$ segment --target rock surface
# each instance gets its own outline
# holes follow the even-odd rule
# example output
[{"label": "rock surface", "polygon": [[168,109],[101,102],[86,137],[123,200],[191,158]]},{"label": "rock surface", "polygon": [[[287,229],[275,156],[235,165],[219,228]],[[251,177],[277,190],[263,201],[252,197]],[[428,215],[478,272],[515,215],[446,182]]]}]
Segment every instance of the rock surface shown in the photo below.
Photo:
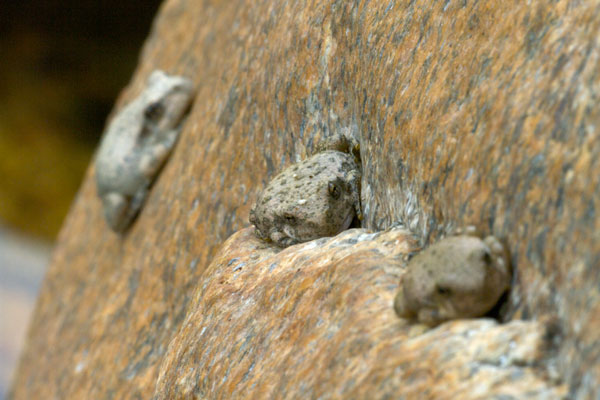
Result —
[{"label": "rock surface", "polygon": [[[519,3],[489,1],[375,1],[272,2],[167,0],[157,18],[132,83],[117,102],[118,109],[138,94],[148,74],[157,68],[192,78],[197,86],[197,98],[172,157],[157,180],[137,221],[122,240],[105,226],[90,169],[61,232],[41,293],[12,390],[12,398],[139,398],[180,396],[226,398],[248,390],[260,397],[283,392],[288,397],[331,397],[364,398],[376,393],[409,398],[417,393],[433,398],[489,398],[488,394],[540,397],[598,398],[600,377],[599,226],[600,193],[598,125],[600,5],[596,2],[538,1]],[[256,242],[245,229],[223,244],[232,233],[248,225],[248,212],[259,190],[283,167],[301,159],[323,138],[344,129],[361,139],[363,228],[374,232],[404,221],[421,247],[456,226],[477,225],[481,231],[507,239],[516,276],[502,326],[490,320],[454,321],[422,334],[394,317],[391,303],[399,278],[385,269],[401,270],[403,256],[412,249],[373,240],[351,246],[342,239],[368,234],[353,231],[331,241],[319,240],[277,253]],[[269,272],[268,257],[281,267]],[[343,250],[353,254],[340,261]]]},{"label": "rock surface", "polygon": [[276,252],[254,237],[250,228],[235,234],[227,241],[198,283],[199,289],[189,306],[190,312],[170,345],[160,369],[155,399],[192,398],[370,398],[374,399],[395,398],[402,394],[408,398],[465,399],[511,395],[521,399],[561,399],[565,388],[546,381],[539,361],[551,355],[555,334],[552,324],[517,321],[502,326],[491,320],[462,321],[411,337],[411,327],[396,317],[391,306],[403,268],[403,258],[416,249],[414,237],[406,230],[369,234],[361,230],[349,230],[331,239],[322,239]]}]

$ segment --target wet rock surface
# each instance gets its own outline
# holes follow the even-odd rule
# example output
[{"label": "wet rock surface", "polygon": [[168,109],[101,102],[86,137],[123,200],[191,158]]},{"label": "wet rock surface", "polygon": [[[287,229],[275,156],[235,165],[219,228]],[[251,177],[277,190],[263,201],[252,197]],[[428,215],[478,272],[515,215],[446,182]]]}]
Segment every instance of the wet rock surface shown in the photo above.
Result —
[{"label": "wet rock surface", "polygon": [[[367,397],[374,388],[398,397],[423,392],[433,399],[458,394],[484,399],[488,393],[518,393],[516,376],[526,376],[522,387],[535,387],[532,396],[558,396],[567,388],[569,398],[597,398],[600,369],[598,263],[600,190],[598,125],[600,11],[594,2],[536,1],[525,4],[489,1],[401,2],[390,1],[297,3],[199,2],[172,0],[163,5],[142,54],[138,71],[117,103],[118,109],[138,94],[149,72],[158,68],[194,79],[198,95],[171,159],[160,174],[138,219],[123,239],[106,229],[90,169],[62,229],[41,293],[12,390],[13,397],[147,398],[178,394],[234,397],[243,386],[258,396],[281,391],[289,396]],[[283,274],[278,287],[264,275],[266,266],[255,260],[258,270],[241,267],[238,280],[220,270],[228,254],[216,252],[230,235],[248,225],[248,212],[260,190],[283,168],[306,157],[322,138],[345,129],[361,139],[363,228],[372,231],[384,230],[401,220],[411,229],[419,246],[431,243],[455,227],[472,225],[507,242],[515,275],[503,326],[488,320],[451,322],[421,335],[404,335],[391,305],[399,281],[367,266],[387,251],[374,249],[362,255],[360,272],[343,264],[355,281],[346,284],[347,296],[328,297],[326,290],[334,281],[314,278],[329,268],[338,281],[342,263],[319,267],[316,255],[329,251],[332,259],[340,249],[323,249],[327,241],[312,242],[305,263],[297,253],[286,253],[290,270],[273,273],[291,274],[302,264],[297,280]],[[541,344],[546,318],[561,329],[548,349],[511,363],[511,338],[532,337]],[[340,341],[338,360],[326,348],[328,328],[337,333],[338,323],[356,343]],[[238,246],[260,258],[270,251],[250,241]],[[468,370],[478,355],[477,342],[494,354]],[[323,357],[312,372],[310,345]],[[537,351],[537,346],[515,340],[517,350]],[[481,342],[466,339],[470,331],[481,332]],[[242,302],[256,291],[270,297],[253,297],[255,304]],[[340,391],[325,394],[326,381]],[[324,335],[311,337],[306,324]],[[201,325],[216,328],[201,335]],[[504,374],[512,368],[521,368],[508,378]],[[328,366],[345,376],[331,376]],[[229,279],[218,287],[216,276]]]}]

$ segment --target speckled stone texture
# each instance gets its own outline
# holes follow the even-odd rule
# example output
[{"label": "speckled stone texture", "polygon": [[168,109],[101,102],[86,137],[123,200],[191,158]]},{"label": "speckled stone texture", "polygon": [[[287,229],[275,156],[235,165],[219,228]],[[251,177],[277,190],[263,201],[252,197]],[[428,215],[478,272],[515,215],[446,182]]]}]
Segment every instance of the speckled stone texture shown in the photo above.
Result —
[{"label": "speckled stone texture", "polygon": [[[600,1],[343,1],[285,2],[168,0],[161,8],[130,86],[117,102],[117,110],[139,93],[148,74],[156,68],[190,77],[197,86],[197,98],[172,157],[158,179],[138,219],[123,239],[106,228],[90,169],[61,232],[41,293],[12,390],[12,398],[228,398],[251,393],[257,397],[368,398],[378,394],[401,398],[489,398],[495,395],[597,399],[600,395],[600,221],[599,130],[600,122]],[[401,249],[356,230],[332,241],[322,240],[275,253],[243,230],[223,244],[230,235],[246,226],[250,205],[271,177],[315,148],[320,139],[344,129],[361,141],[363,228],[374,233],[404,221],[421,247],[454,228],[473,224],[487,234],[504,237],[512,253],[516,279],[500,326],[491,320],[455,321],[426,332],[394,319],[391,303],[410,246]]]},{"label": "speckled stone texture", "polygon": [[566,388],[553,384],[550,373],[539,367],[544,358],[551,357],[557,331],[553,324],[517,321],[502,325],[488,319],[465,321],[449,324],[421,335],[411,335],[412,328],[397,318],[391,306],[406,255],[418,249],[411,234],[403,230],[369,234],[361,230],[349,230],[332,239],[322,239],[276,253],[253,236],[251,228],[239,232],[229,239],[207,269],[181,329],[170,344],[160,370],[155,399],[194,398],[252,399],[271,398],[352,398],[373,399],[396,398],[472,399],[511,396],[518,399],[562,399]]}]

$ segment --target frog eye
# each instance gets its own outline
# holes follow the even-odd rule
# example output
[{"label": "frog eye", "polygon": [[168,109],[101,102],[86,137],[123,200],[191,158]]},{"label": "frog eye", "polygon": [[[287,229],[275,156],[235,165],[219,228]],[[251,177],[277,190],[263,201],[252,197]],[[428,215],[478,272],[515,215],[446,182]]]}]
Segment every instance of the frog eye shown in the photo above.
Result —
[{"label": "frog eye", "polygon": [[450,288],[437,284],[435,289],[437,294],[441,295],[442,296],[447,296],[451,295],[452,291]]},{"label": "frog eye", "polygon": [[287,223],[291,225],[295,225],[297,220],[295,216],[291,214],[287,213],[283,216],[286,222]]},{"label": "frog eye", "polygon": [[485,264],[489,266],[490,265],[492,264],[492,259],[491,255],[489,251],[485,250],[483,254],[482,258]]},{"label": "frog eye", "polygon": [[328,185],[328,191],[329,195],[335,199],[339,199],[341,192],[338,186],[333,182],[329,182]]},{"label": "frog eye", "polygon": [[156,122],[157,121],[163,116],[165,112],[165,108],[162,102],[153,102],[148,105],[144,110],[144,115],[146,119]]}]

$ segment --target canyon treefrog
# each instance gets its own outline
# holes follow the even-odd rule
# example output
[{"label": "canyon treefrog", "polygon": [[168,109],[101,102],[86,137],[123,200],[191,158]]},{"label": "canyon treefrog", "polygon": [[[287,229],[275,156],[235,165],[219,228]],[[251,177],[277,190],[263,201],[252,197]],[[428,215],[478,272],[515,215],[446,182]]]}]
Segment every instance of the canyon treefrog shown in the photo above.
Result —
[{"label": "canyon treefrog", "polygon": [[147,86],[137,98],[126,106],[109,124],[100,146],[96,161],[96,171],[97,191],[103,202],[104,214],[109,226],[116,232],[124,232],[132,222],[141,208],[151,185],[160,169],[168,157],[178,137],[183,119],[189,110],[193,94],[193,84],[189,79],[178,76],[171,76],[157,69],[148,77]]},{"label": "canyon treefrog", "polygon": [[284,247],[322,237],[333,236],[348,228],[355,216],[362,220],[360,201],[360,186],[361,172],[358,157],[358,145],[345,136],[336,135],[319,148],[319,153],[303,161],[290,166],[274,178],[259,196],[250,213],[250,222],[255,225],[257,236],[268,241],[272,241],[279,246]]},{"label": "canyon treefrog", "polygon": [[401,318],[414,319],[427,325],[435,325],[450,319],[479,317],[491,310],[504,292],[510,288],[511,272],[508,253],[505,247],[499,240],[492,236],[482,239],[472,234],[464,234],[446,238],[430,246],[411,259],[407,267],[407,271],[402,278],[400,290],[395,299],[394,306],[396,312]]}]

